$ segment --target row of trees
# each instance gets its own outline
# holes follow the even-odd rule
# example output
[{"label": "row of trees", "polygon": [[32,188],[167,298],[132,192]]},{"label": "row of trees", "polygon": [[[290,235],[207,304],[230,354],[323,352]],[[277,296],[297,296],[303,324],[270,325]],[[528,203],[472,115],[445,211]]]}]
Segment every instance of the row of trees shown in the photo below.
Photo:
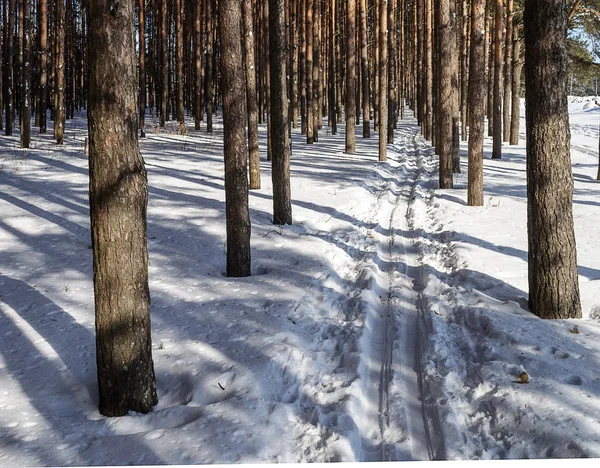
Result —
[{"label": "row of trees", "polygon": [[45,127],[45,107],[49,102],[58,143],[62,142],[65,120],[81,107],[87,107],[90,144],[90,196],[95,293],[100,411],[113,417],[131,410],[146,412],[157,402],[150,344],[150,305],[146,235],[147,178],[137,139],[143,135],[146,113],[156,117],[160,126],[173,117],[184,130],[186,112],[194,117],[195,128],[213,132],[213,115],[223,105],[228,276],[246,276],[251,273],[248,189],[259,189],[258,124],[267,121],[267,153],[273,168],[273,223],[292,224],[290,178],[291,128],[299,126],[307,144],[317,144],[324,124],[335,134],[345,119],[345,152],[354,153],[357,125],[366,139],[376,132],[379,139],[379,161],[385,161],[399,120],[404,117],[405,103],[413,109],[425,137],[433,141],[440,158],[440,188],[452,188],[452,174],[460,170],[459,141],[468,139],[468,205],[483,205],[483,145],[486,114],[493,139],[493,158],[501,158],[502,141],[518,142],[521,41],[525,42],[528,165],[530,308],[541,317],[578,317],[580,310],[571,206],[573,182],[569,166],[566,43],[568,22],[582,2],[568,6],[562,0],[462,0],[157,0],[152,1],[76,0],[2,0],[4,97],[6,105],[6,131],[11,132],[16,102],[20,103],[21,145],[29,145],[29,111],[33,109],[41,132]]}]

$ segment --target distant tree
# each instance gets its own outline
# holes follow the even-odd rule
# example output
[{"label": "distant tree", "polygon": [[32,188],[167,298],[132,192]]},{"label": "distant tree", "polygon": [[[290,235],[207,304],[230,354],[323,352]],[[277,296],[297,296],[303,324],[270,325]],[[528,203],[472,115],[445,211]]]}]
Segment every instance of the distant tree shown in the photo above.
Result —
[{"label": "distant tree", "polygon": [[[287,74],[286,65],[286,57],[287,53],[285,31],[285,0],[269,0],[270,83],[271,95],[272,133],[272,147],[273,153],[272,172],[273,194],[273,224],[292,224],[291,190],[290,185],[290,155],[289,118],[286,79]],[[316,123],[313,123],[313,129],[316,134]]]},{"label": "distant tree", "polygon": [[542,318],[552,319],[581,318],[581,310],[578,279],[576,246],[572,213],[573,181],[570,157],[570,134],[567,99],[567,71],[568,63],[566,46],[568,17],[565,0],[525,0],[524,17],[527,155],[529,305],[531,312]]},{"label": "distant tree", "polygon": [[248,125],[248,147],[250,171],[250,189],[261,189],[260,170],[259,148],[258,133],[258,110],[256,80],[255,59],[255,46],[252,8],[252,0],[243,0],[244,43],[244,47],[246,87],[246,101]]},{"label": "distant tree", "polygon": [[21,0],[22,29],[20,33],[23,47],[22,52],[21,77],[21,89],[20,96],[21,100],[20,113],[21,128],[20,137],[20,144],[21,148],[29,148],[30,144],[31,120],[31,73],[32,69],[31,60],[32,31],[31,22],[31,5],[30,0]]},{"label": "distant tree", "polygon": [[54,137],[58,144],[63,144],[64,138],[64,131],[66,115],[65,114],[65,89],[66,85],[65,72],[66,63],[65,58],[65,7],[64,0],[55,0],[55,14],[54,18],[55,24],[55,47],[54,66],[55,88]]},{"label": "distant tree", "polygon": [[[359,0],[360,16],[360,36],[361,58],[361,73],[362,95],[363,121],[363,138],[370,138],[370,88],[369,65],[368,47],[367,22],[367,0]],[[331,89],[336,89],[333,85]]]},{"label": "distant tree", "polygon": [[221,88],[223,96],[223,110],[225,177],[227,237],[227,277],[242,277],[251,275],[250,240],[251,227],[249,215],[246,142],[245,127],[246,118],[244,101],[245,97],[245,76],[242,59],[242,6],[240,0],[219,0],[219,18],[221,54]]},{"label": "distant tree", "polygon": [[146,71],[145,67],[146,45],[145,22],[145,0],[139,0],[138,6],[139,24],[138,34],[139,54],[139,116],[140,136],[145,138],[145,121],[146,99]]},{"label": "distant tree", "polygon": [[485,64],[481,58],[485,51],[485,12],[486,0],[471,0],[471,31],[470,56],[468,113],[469,117],[468,166],[468,206],[482,206],[484,201],[483,182],[483,149],[484,135],[486,87]]},{"label": "distant tree", "polygon": [[356,105],[355,93],[356,81],[356,0],[347,0],[346,35],[346,76],[345,80],[346,84],[345,100],[346,126],[345,153],[355,153]]},{"label": "distant tree", "polygon": [[503,28],[503,4],[504,0],[495,0],[494,40],[494,50],[493,107],[493,120],[492,124],[493,130],[493,145],[492,158],[497,159],[501,158],[502,150],[502,127],[503,123],[502,104],[502,76],[503,62],[502,58]]},{"label": "distant tree", "polygon": [[124,416],[130,411],[148,413],[157,402],[154,368],[151,353],[150,298],[148,284],[148,259],[146,233],[147,178],[143,159],[138,148],[138,97],[137,56],[134,38],[134,22],[135,0],[122,0],[118,4],[108,0],[88,0],[89,39],[88,48],[89,70],[89,106],[88,110],[90,181],[90,207],[92,238],[96,321],[96,342],[100,413],[106,416]]},{"label": "distant tree", "polygon": [[[387,161],[387,155],[388,107],[388,11],[388,0],[379,0],[379,60],[379,89],[378,93],[379,109],[379,161]],[[353,87],[352,93],[355,91]]]},{"label": "distant tree", "polygon": [[48,56],[47,52],[48,42],[48,4],[47,0],[40,0],[40,62],[39,108],[38,106],[40,133],[45,135],[47,131],[47,82],[47,64]]}]

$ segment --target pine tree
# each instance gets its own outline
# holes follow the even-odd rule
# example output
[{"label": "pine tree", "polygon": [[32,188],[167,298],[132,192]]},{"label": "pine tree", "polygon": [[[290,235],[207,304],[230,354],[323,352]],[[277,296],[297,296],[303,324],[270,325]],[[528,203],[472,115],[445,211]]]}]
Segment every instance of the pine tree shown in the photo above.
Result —
[{"label": "pine tree", "polygon": [[242,277],[251,275],[250,240],[251,227],[249,215],[245,125],[246,118],[244,106],[245,92],[245,76],[242,60],[242,4],[237,0],[219,0],[219,18],[221,57],[221,88],[223,95],[224,155],[225,163],[226,221],[227,225],[227,277]]},{"label": "pine tree", "polygon": [[468,206],[482,206],[484,201],[483,182],[483,148],[485,125],[486,76],[484,62],[481,58],[485,52],[485,12],[486,0],[471,0],[471,29],[470,56],[468,113],[469,117],[468,166]]},{"label": "pine tree", "polygon": [[565,0],[525,0],[524,19],[525,45],[525,64],[527,155],[529,305],[531,312],[542,318],[552,319],[581,318],[581,310],[578,279],[576,246],[572,211],[573,183],[570,156],[570,133],[567,97],[567,58],[566,43],[568,18]]},{"label": "pine tree", "polygon": [[248,125],[248,147],[250,170],[250,189],[261,189],[258,132],[258,110],[256,86],[255,57],[254,51],[255,47],[253,22],[252,7],[252,0],[243,0],[243,7],[245,66],[247,115]]},{"label": "pine tree", "polygon": [[345,114],[346,126],[345,149],[345,153],[355,153],[356,108],[355,92],[356,84],[356,0],[347,0],[346,35],[346,75],[345,80],[346,84],[345,97]]},{"label": "pine tree", "polygon": [[[270,68],[272,131],[272,147],[273,153],[272,172],[273,194],[273,224],[292,224],[291,190],[290,177],[290,152],[289,119],[286,79],[287,74],[286,65],[286,59],[287,53],[285,31],[285,0],[268,0],[269,4]],[[316,133],[316,124],[313,122],[313,128]]]},{"label": "pine tree", "polygon": [[90,0],[88,4],[89,12],[89,106],[88,110],[90,181],[90,210],[92,237],[96,323],[96,342],[100,413],[106,416],[122,416],[131,411],[148,413],[157,402],[154,370],[151,352],[150,299],[148,284],[148,259],[146,233],[146,216],[148,191],[146,171],[138,145],[138,86],[136,50],[134,39],[134,22],[135,0],[122,0],[117,4],[107,0]]}]

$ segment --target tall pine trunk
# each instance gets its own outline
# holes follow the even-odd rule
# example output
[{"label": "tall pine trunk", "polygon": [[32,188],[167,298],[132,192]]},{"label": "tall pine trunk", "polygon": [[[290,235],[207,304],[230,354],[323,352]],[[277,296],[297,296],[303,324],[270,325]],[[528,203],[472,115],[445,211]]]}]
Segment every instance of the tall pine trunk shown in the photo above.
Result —
[{"label": "tall pine trunk", "polygon": [[513,37],[512,33],[513,23],[513,8],[514,4],[513,0],[507,0],[506,28],[505,37],[504,64],[504,75],[503,114],[503,141],[508,143],[510,140],[510,130],[511,116],[510,118],[511,107],[512,69],[512,49]]},{"label": "tall pine trunk", "polygon": [[573,179],[570,156],[570,133],[567,96],[568,60],[566,46],[568,21],[565,0],[526,0],[524,13],[526,110],[527,156],[529,306],[532,313],[542,318],[553,319],[581,318],[581,308],[578,281],[577,256],[572,209],[573,197]]},{"label": "tall pine trunk", "polygon": [[523,64],[520,55],[521,41],[519,40],[517,28],[513,27],[512,67],[512,94],[511,98],[512,104],[510,138],[510,145],[519,145],[520,113],[520,93],[521,75]]},{"label": "tall pine trunk", "polygon": [[359,0],[360,14],[360,35],[361,57],[361,74],[362,96],[363,120],[363,138],[370,138],[370,86],[368,49],[367,28],[367,0]]},{"label": "tall pine trunk", "polygon": [[219,17],[221,56],[221,87],[223,95],[223,111],[226,211],[227,239],[227,277],[242,277],[251,275],[250,240],[251,228],[249,215],[245,125],[246,118],[244,106],[245,86],[245,78],[242,60],[242,36],[241,32],[242,18],[242,6],[240,0],[219,0]]},{"label": "tall pine trunk", "polygon": [[146,70],[145,66],[146,56],[146,38],[145,29],[146,25],[145,20],[145,0],[139,0],[138,6],[139,22],[138,40],[139,48],[139,111],[140,119],[139,117],[140,136],[145,138],[145,121],[146,99],[147,90],[146,87]]},{"label": "tall pine trunk", "polygon": [[494,72],[493,95],[493,144],[492,159],[497,159],[501,158],[502,148],[502,127],[503,123],[502,118],[502,54],[503,24],[503,0],[495,0],[494,42]]},{"label": "tall pine trunk", "polygon": [[388,44],[387,42],[388,36],[387,32],[388,28],[388,0],[379,0],[379,16],[377,20],[379,23],[379,93],[378,97],[379,105],[379,161],[383,162],[387,160],[388,103]]},{"label": "tall pine trunk", "polygon": [[346,126],[345,153],[355,153],[356,108],[355,90],[356,84],[356,0],[347,0],[346,37],[346,72],[345,80],[346,84],[345,91],[345,116]]},{"label": "tall pine trunk", "polygon": [[31,16],[31,4],[30,0],[23,0],[21,4],[23,20],[22,24],[23,28],[21,32],[23,43],[21,74],[21,123],[20,144],[21,148],[29,148],[31,137],[31,87],[31,51],[32,39]]},{"label": "tall pine trunk", "polygon": [[292,224],[291,192],[290,183],[290,153],[289,118],[286,79],[287,74],[286,65],[287,50],[286,45],[284,8],[285,0],[269,0],[270,80],[271,84],[272,147],[273,153],[272,172],[273,194],[273,224]]},{"label": "tall pine trunk", "polygon": [[485,14],[486,0],[471,0],[471,27],[469,83],[469,97],[468,101],[469,111],[468,172],[468,206],[483,206],[484,201],[483,182],[483,149],[485,126],[485,104],[487,84],[486,80],[485,63],[481,58],[485,52],[485,28]]},{"label": "tall pine trunk", "polygon": [[255,56],[254,52],[255,48],[252,7],[252,0],[243,0],[244,45],[245,55],[246,98],[248,129],[248,147],[250,171],[250,189],[261,189],[258,132],[258,109],[256,83],[255,60]]},{"label": "tall pine trunk", "polygon": [[42,134],[46,134],[47,130],[47,118],[46,114],[47,108],[47,63],[48,56],[47,52],[48,40],[48,5],[47,0],[40,0],[40,68],[39,109],[38,107],[40,132]]},{"label": "tall pine trunk", "polygon": [[146,233],[146,217],[148,192],[146,171],[138,145],[138,85],[134,31],[135,0],[123,0],[116,6],[109,0],[89,0],[89,101],[88,118],[90,149],[90,207],[92,238],[96,324],[96,347],[100,413],[106,416],[124,416],[130,411],[148,413],[157,402],[154,370],[151,352],[150,300],[148,282],[148,259]]},{"label": "tall pine trunk", "polygon": [[58,144],[63,144],[64,138],[65,112],[65,88],[66,86],[65,75],[65,6],[63,0],[56,0],[55,18],[56,26],[56,42],[55,73],[55,90],[56,100],[54,126],[54,137]]}]

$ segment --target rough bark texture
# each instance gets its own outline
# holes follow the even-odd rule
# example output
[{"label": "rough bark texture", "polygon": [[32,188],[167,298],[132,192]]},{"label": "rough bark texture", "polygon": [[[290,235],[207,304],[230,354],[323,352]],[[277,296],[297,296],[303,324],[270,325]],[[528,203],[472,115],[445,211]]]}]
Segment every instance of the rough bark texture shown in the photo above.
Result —
[{"label": "rough bark texture", "polygon": [[6,36],[6,53],[7,57],[6,82],[6,126],[4,132],[6,136],[12,135],[13,118],[14,114],[15,93],[14,72],[14,61],[12,52],[13,48],[13,36],[10,32],[14,30],[15,24],[15,16],[16,0],[8,0],[8,18]]},{"label": "rough bark texture", "polygon": [[47,0],[40,0],[40,69],[39,108],[39,118],[40,134],[47,134],[47,60],[48,56],[47,52],[48,40],[48,13]]},{"label": "rough bark texture", "polygon": [[54,137],[58,144],[63,144],[64,135],[65,113],[65,30],[64,26],[65,20],[65,7],[62,0],[56,0],[56,11],[55,16],[56,28],[55,32],[56,36],[55,79],[55,90],[56,100],[54,124]]},{"label": "rough bark texture", "polygon": [[272,137],[273,160],[272,167],[273,197],[273,224],[292,224],[291,192],[290,183],[290,147],[288,103],[286,87],[286,58],[287,54],[285,33],[284,0],[269,0],[270,70],[271,93]]},{"label": "rough bark texture", "polygon": [[148,259],[146,237],[147,182],[145,166],[137,144],[138,118],[138,86],[134,32],[134,18],[135,0],[124,0],[117,4],[109,0],[89,0],[89,102],[88,117],[90,149],[90,207],[92,236],[96,322],[97,365],[99,389],[99,411],[105,416],[123,416],[129,411],[147,413],[157,402],[154,370],[151,352],[150,299],[148,284]]},{"label": "rough bark texture", "polygon": [[368,46],[367,33],[367,0],[360,0],[360,11],[361,63],[362,70],[361,73],[362,97],[363,119],[363,138],[370,138],[370,91],[369,68]]},{"label": "rough bark texture", "polygon": [[507,0],[506,28],[505,37],[504,60],[504,83],[503,106],[503,141],[508,143],[510,139],[511,109],[511,100],[512,78],[513,69],[512,64],[512,56],[513,36],[512,32],[513,26],[513,10],[514,4],[513,0]]},{"label": "rough bark texture", "polygon": [[388,5],[388,0],[379,0],[379,70],[379,93],[378,97],[379,105],[379,161],[387,161],[388,102],[388,33],[388,13],[387,9]]},{"label": "rough bark texture", "polygon": [[205,18],[207,34],[206,52],[206,75],[205,73],[206,90],[205,94],[206,98],[207,130],[208,133],[212,133],[213,129],[213,102],[214,98],[213,89],[214,85],[213,78],[213,30],[212,25],[213,21],[212,14],[212,6],[213,0],[206,0],[206,16]]},{"label": "rough bark texture", "polygon": [[315,120],[314,111],[315,113],[314,96],[313,66],[314,50],[313,52],[314,33],[313,4],[315,0],[307,0],[306,21],[306,64],[305,69],[306,91],[307,133],[307,144],[314,144],[314,126]]},{"label": "rough bark texture", "polygon": [[252,8],[252,0],[244,0],[243,9],[244,35],[246,86],[246,100],[248,127],[248,147],[250,171],[250,189],[261,189],[258,132],[258,109],[256,85],[255,56],[254,51],[255,47]]},{"label": "rough bark texture", "polygon": [[512,91],[511,96],[512,106],[511,117],[510,140],[510,145],[519,145],[520,114],[520,91],[521,75],[523,64],[520,58],[520,51],[521,45],[516,28],[513,28],[513,33],[512,64]]},{"label": "rough bark texture", "polygon": [[424,135],[427,140],[433,139],[433,77],[432,73],[433,61],[432,24],[432,4],[433,0],[425,0],[425,28],[424,32],[425,36],[424,41],[425,52],[424,56],[425,60],[424,65],[424,91],[425,97],[424,102],[425,106],[424,119]]},{"label": "rough bark texture", "polygon": [[356,81],[356,7],[356,0],[347,0],[346,37],[346,87],[345,98],[346,126],[345,153],[355,153],[355,148],[356,107],[355,93]]},{"label": "rough bark texture", "polygon": [[469,86],[468,112],[469,116],[468,165],[468,206],[483,206],[484,199],[483,186],[483,149],[485,126],[486,77],[484,61],[480,59],[485,51],[485,10],[486,0],[471,0],[471,28]]},{"label": "rough bark texture", "polygon": [[194,87],[195,93],[193,98],[195,129],[200,131],[200,122],[202,121],[203,111],[202,72],[202,62],[201,58],[203,54],[201,50],[203,46],[201,39],[202,35],[201,2],[200,0],[196,0],[193,7],[194,15],[193,49],[194,51]]},{"label": "rough bark texture", "polygon": [[146,80],[145,57],[146,53],[145,14],[145,0],[139,0],[138,6],[139,14],[139,94],[139,111],[140,119],[139,117],[140,136],[145,138],[145,121],[146,99]]},{"label": "rough bark texture", "polygon": [[168,83],[169,82],[168,73],[169,68],[168,63],[168,49],[167,26],[167,0],[161,0],[161,15],[160,13],[161,21],[161,59],[160,63],[161,69],[161,102],[160,119],[159,123],[160,127],[164,127],[165,123],[168,119],[167,112],[169,96]]},{"label": "rough bark texture", "polygon": [[183,134],[185,125],[184,106],[184,90],[183,67],[183,48],[184,50],[182,21],[183,17],[183,0],[176,0],[174,15],[175,19],[176,41],[175,45],[176,51],[177,90],[177,119],[180,125],[180,133]]},{"label": "rough bark texture", "polygon": [[454,0],[440,0],[440,9],[440,101],[437,105],[440,109],[439,134],[439,150],[440,159],[439,180],[440,188],[448,189],[453,187],[452,170],[453,153],[454,145],[453,139],[455,135],[454,126],[458,118],[457,112],[458,108],[458,80],[457,71],[458,57],[456,51],[456,34],[453,4]]},{"label": "rough bark texture", "polygon": [[566,48],[567,26],[567,12],[564,0],[526,0],[524,16],[525,46],[525,59],[527,159],[529,303],[530,311],[539,317],[548,319],[581,318],[581,309],[578,282],[577,259],[572,210],[573,182],[570,157],[570,133],[567,98],[568,61]]},{"label": "rough bark texture", "polygon": [[242,6],[240,0],[219,0],[219,20],[221,47],[221,86],[223,98],[224,147],[227,237],[227,277],[242,277],[251,275],[250,241],[251,226],[249,217],[245,130],[245,77],[242,60],[242,36],[241,32]]},{"label": "rough bark texture", "polygon": [[502,52],[503,26],[503,0],[496,0],[495,20],[494,25],[494,67],[493,110],[493,145],[492,158],[497,159],[501,158],[502,148],[502,127],[503,123],[502,118]]},{"label": "rough bark texture", "polygon": [[467,114],[468,92],[468,68],[469,64],[468,57],[467,37],[468,31],[468,22],[469,14],[467,0],[462,0],[461,3],[462,7],[461,50],[461,130],[461,140],[466,141],[468,137],[467,132]]},{"label": "rough bark texture", "polygon": [[23,46],[21,78],[21,123],[20,144],[21,148],[29,148],[31,137],[31,104],[30,100],[31,96],[31,51],[32,39],[31,16],[31,2],[27,0],[22,1],[23,29],[21,33],[23,40]]}]

